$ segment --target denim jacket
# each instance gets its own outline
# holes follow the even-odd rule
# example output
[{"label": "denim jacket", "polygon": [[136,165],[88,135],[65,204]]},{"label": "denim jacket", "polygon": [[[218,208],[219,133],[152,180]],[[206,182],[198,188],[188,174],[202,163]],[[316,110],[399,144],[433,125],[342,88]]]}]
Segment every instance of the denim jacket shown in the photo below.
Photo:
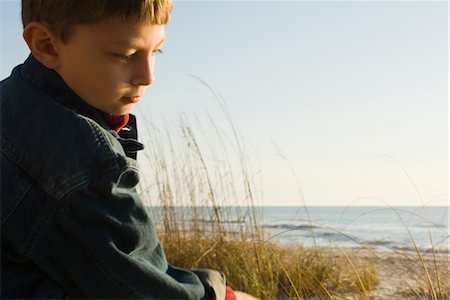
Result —
[{"label": "denim jacket", "polygon": [[53,299],[60,298],[121,299],[225,299],[225,282],[222,274],[211,270],[186,270],[171,266],[166,260],[164,252],[156,235],[155,225],[146,211],[136,190],[139,179],[135,153],[144,147],[135,138],[134,117],[125,135],[120,136],[105,123],[101,113],[80,99],[65,83],[57,73],[46,68],[31,55],[24,64],[15,68],[10,77],[0,83],[1,117],[1,298],[30,298]]}]

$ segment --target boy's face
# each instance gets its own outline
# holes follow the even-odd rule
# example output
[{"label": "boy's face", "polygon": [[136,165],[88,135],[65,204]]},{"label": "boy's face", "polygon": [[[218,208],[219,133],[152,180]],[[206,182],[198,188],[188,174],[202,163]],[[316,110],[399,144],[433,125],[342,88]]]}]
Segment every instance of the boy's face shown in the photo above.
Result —
[{"label": "boy's face", "polygon": [[83,25],[74,25],[66,42],[57,41],[57,50],[60,64],[55,69],[69,86],[85,101],[94,107],[105,112],[120,115],[128,113],[140,99],[146,89],[154,80],[155,54],[161,49],[165,36],[164,26],[147,24],[139,22],[127,20],[108,19],[95,24]]}]

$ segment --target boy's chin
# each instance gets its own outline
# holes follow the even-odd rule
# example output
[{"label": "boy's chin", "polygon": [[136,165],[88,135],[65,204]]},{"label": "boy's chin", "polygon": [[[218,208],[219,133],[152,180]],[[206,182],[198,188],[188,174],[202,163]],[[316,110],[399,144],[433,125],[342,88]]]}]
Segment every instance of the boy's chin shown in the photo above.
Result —
[{"label": "boy's chin", "polygon": [[109,109],[104,112],[106,112],[113,115],[124,115],[129,114],[134,106],[130,105],[116,109]]},{"label": "boy's chin", "polygon": [[117,115],[125,115],[130,113],[131,109],[127,110],[124,110],[113,112],[110,114]]}]

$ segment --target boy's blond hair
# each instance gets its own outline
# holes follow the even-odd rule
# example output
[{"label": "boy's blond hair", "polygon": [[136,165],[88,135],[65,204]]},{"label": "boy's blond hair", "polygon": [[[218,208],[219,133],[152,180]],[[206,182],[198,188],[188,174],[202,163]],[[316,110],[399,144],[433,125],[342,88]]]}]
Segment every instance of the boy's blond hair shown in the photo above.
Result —
[{"label": "boy's blond hair", "polygon": [[60,38],[64,41],[69,36],[71,27],[76,24],[87,24],[94,23],[109,17],[117,17],[123,19],[133,17],[137,20],[156,25],[163,25],[168,22],[170,13],[173,7],[172,0],[22,0],[22,20],[24,28],[29,23],[35,21],[43,22]]}]

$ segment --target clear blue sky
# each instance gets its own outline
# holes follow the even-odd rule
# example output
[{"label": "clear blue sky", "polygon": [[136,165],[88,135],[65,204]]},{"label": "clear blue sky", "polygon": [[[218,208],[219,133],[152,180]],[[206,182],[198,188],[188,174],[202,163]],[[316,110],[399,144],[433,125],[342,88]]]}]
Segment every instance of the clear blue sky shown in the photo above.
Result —
[{"label": "clear blue sky", "polygon": [[[389,2],[339,2],[291,1],[287,2],[243,1],[224,2],[208,1],[176,1],[171,21],[167,28],[167,41],[164,47],[165,53],[158,57],[155,83],[148,91],[138,109],[138,114],[177,121],[180,114],[204,118],[208,112],[220,125],[225,123],[223,114],[211,93],[190,74],[200,77],[224,97],[236,127],[248,146],[246,152],[254,160],[253,167],[261,181],[264,204],[299,205],[298,186],[302,188],[304,204],[313,205],[381,205],[385,202],[391,205],[448,205],[448,2]],[[1,1],[1,78],[6,77],[13,66],[23,61],[29,52],[21,38],[20,1]],[[280,150],[290,163],[278,156]]]}]

